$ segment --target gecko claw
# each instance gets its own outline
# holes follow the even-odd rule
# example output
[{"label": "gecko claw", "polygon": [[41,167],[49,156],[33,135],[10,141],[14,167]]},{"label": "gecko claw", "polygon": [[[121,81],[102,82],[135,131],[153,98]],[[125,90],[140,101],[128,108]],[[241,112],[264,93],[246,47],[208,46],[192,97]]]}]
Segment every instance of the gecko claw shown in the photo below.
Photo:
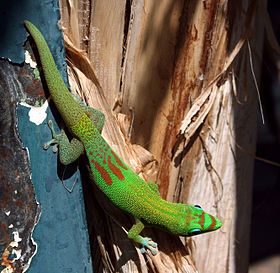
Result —
[{"label": "gecko claw", "polygon": [[157,253],[158,255],[158,250],[157,243],[155,243],[152,239],[148,237],[144,237],[142,242],[142,246],[141,246],[140,250],[142,254],[147,252],[146,248],[147,249],[149,249],[154,257]]},{"label": "gecko claw", "polygon": [[53,152],[56,153],[58,149],[57,146],[58,144],[56,139],[52,139],[46,143],[43,144],[43,149],[45,150],[49,149],[50,146],[54,145],[53,148]]}]

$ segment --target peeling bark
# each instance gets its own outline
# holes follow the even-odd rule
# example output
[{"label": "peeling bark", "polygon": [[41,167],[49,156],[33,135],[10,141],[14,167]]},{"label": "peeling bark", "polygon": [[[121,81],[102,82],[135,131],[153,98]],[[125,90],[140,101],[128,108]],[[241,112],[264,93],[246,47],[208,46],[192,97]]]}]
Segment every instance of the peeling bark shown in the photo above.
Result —
[{"label": "peeling bark", "polygon": [[[232,272],[247,272],[251,198],[251,186],[256,133],[257,97],[250,65],[250,57],[254,62],[254,72],[259,79],[263,43],[264,23],[261,18],[265,7],[263,1],[222,1],[218,0],[200,1],[105,1],[91,1],[87,25],[82,25],[81,16],[82,11],[69,8],[66,0],[61,0],[62,20],[66,35],[73,42],[71,46],[77,48],[76,60],[71,59],[72,86],[86,97],[89,103],[106,113],[105,138],[131,166],[148,180],[156,178],[162,197],[174,202],[199,203],[206,210],[222,219],[223,227],[218,231],[188,240],[175,238],[158,231],[149,231],[160,246],[160,256],[154,257],[141,255],[125,237],[125,233],[116,223],[128,229],[132,221],[117,210],[115,217],[118,221],[100,214],[101,208],[94,202],[89,205],[94,208],[98,223],[93,223],[96,242],[92,247],[100,247],[98,254],[103,261],[96,270],[100,271],[145,272],[197,272],[217,273]],[[74,63],[82,63],[80,48],[88,52],[88,63],[92,63],[92,75],[87,74]],[[76,43],[72,36],[74,27],[68,14],[77,18],[76,22],[84,29],[75,37],[80,37]],[[129,141],[142,145],[153,154],[138,151]],[[83,40],[81,34],[87,31],[91,36],[86,45],[80,46]],[[252,56],[248,50],[248,42],[252,48]],[[112,115],[111,108],[115,112],[117,119]],[[101,88],[94,88],[93,82]],[[126,119],[120,113],[127,114]],[[131,134],[129,121],[133,129]]]}]

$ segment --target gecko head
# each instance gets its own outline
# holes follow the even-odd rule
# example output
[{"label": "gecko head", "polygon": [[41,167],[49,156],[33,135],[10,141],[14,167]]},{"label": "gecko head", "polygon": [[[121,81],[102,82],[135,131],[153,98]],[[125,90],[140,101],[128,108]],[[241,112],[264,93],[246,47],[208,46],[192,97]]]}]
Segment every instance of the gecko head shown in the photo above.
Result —
[{"label": "gecko head", "polygon": [[185,209],[186,213],[185,219],[183,224],[184,228],[180,235],[187,236],[192,236],[208,232],[213,231],[221,227],[222,223],[221,222],[218,218],[211,215],[207,213],[198,205],[186,205]]}]

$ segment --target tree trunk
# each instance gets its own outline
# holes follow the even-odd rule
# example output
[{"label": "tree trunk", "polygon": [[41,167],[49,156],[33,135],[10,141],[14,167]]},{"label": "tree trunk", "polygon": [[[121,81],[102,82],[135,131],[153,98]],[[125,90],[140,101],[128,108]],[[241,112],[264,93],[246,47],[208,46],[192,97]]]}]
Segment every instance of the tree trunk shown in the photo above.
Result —
[{"label": "tree trunk", "polygon": [[[156,230],[149,231],[159,244],[160,256],[147,256],[148,265],[143,255],[126,239],[124,232],[111,217],[104,215],[96,203],[88,204],[94,212],[92,224],[96,240],[92,246],[96,271],[149,272],[196,272],[219,273],[232,272],[247,273],[251,199],[252,174],[255,146],[258,97],[254,82],[254,76],[259,79],[264,29],[263,14],[265,7],[262,1],[231,1],[213,0],[203,1],[179,0],[153,1],[149,0],[129,1],[76,1],[73,7],[65,0],[61,0],[62,22],[67,40],[68,56],[71,61],[72,85],[93,105],[101,109],[106,115],[104,136],[108,141],[129,164],[147,180],[156,180],[159,185],[161,196],[169,201],[200,204],[205,210],[219,217],[224,224],[220,230],[188,240],[175,238]],[[118,222],[127,229],[131,226],[130,219],[116,211]],[[138,143],[152,153],[150,154],[139,146],[130,143]]]}]

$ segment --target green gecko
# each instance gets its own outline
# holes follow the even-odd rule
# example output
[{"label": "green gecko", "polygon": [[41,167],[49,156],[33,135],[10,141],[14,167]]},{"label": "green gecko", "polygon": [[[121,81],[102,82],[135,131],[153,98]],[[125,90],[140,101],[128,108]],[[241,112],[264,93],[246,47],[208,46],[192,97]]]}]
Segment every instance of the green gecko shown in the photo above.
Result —
[{"label": "green gecko", "polygon": [[51,120],[49,123],[53,139],[46,144],[46,149],[52,144],[57,144],[59,148],[59,156],[61,163],[67,165],[76,160],[81,154],[85,153],[87,158],[94,181],[97,185],[106,195],[113,204],[135,218],[135,223],[128,232],[128,237],[141,246],[142,253],[149,249],[154,256],[158,253],[157,244],[150,238],[139,235],[145,226],[151,226],[159,228],[179,236],[191,236],[215,230],[221,227],[221,223],[219,219],[207,213],[199,205],[189,205],[178,203],[171,203],[161,198],[156,184],[152,182],[146,182],[139,176],[114,152],[101,135],[101,132],[105,121],[103,113],[88,106],[84,106],[75,100],[67,88],[57,68],[48,46],[41,32],[30,21],[25,21],[24,24],[35,42],[39,55],[44,75],[51,97],[55,104],[66,126],[73,136],[71,142],[62,129],[60,134],[55,133]]}]

